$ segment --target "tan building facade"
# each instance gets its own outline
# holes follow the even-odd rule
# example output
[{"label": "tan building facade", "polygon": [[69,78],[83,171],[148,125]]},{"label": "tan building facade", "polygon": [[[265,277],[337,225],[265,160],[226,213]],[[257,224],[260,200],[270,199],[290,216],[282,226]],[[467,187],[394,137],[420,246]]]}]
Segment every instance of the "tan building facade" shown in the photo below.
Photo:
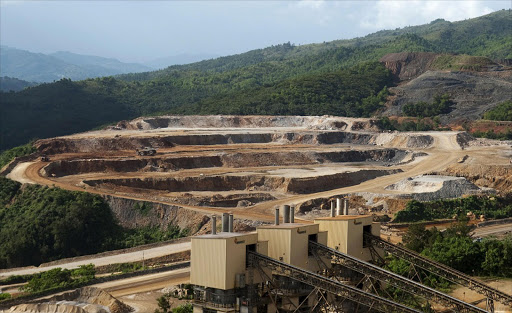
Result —
[{"label": "tan building facade", "polygon": [[338,215],[340,216],[321,218],[315,219],[315,224],[319,225],[319,230],[324,231],[328,233],[327,246],[331,248],[365,261],[370,261],[372,258],[369,248],[365,247],[363,238],[364,233],[368,232],[378,237],[380,233],[380,223],[374,223],[371,215]]}]

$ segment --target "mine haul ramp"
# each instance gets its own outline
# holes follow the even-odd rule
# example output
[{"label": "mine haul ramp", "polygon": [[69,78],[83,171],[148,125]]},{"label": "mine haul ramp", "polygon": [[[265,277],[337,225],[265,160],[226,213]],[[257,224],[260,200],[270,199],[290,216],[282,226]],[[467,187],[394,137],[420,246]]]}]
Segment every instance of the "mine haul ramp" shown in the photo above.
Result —
[{"label": "mine haul ramp", "polygon": [[[487,312],[487,311],[448,295],[397,274],[386,270],[380,267],[356,258],[313,241],[309,241],[309,249],[312,254],[318,256],[326,257],[334,263],[339,264],[345,267],[374,279],[387,283],[414,295],[417,295],[427,300],[438,303],[450,309],[455,312]],[[320,263],[322,258],[317,258]]]},{"label": "mine haul ramp", "polygon": [[364,240],[375,247],[380,248],[389,253],[427,271],[452,282],[468,288],[486,297],[487,299],[487,304],[490,312],[494,312],[494,306],[493,301],[496,301],[508,306],[512,307],[512,296],[491,287],[465,274],[443,264],[434,261],[422,256],[417,253],[410,250],[388,242],[370,234],[365,234]]},{"label": "mine haul ramp", "polygon": [[422,312],[403,305],[351,286],[347,285],[326,277],[274,259],[256,252],[248,251],[247,254],[248,261],[250,266],[256,268],[262,268],[269,269],[280,275],[286,276],[324,291],[358,303],[376,310],[387,313],[396,312],[412,312],[417,313]]}]

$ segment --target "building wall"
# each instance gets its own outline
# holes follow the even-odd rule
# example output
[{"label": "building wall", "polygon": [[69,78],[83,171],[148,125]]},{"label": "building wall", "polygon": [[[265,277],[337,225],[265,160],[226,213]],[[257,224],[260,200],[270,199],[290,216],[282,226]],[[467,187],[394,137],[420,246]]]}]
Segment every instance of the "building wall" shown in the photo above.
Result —
[{"label": "building wall", "polygon": [[224,240],[192,238],[191,243],[191,274],[190,278],[191,284],[221,289],[226,289],[226,263],[227,259],[226,250],[226,241]]},{"label": "building wall", "polygon": [[371,255],[368,248],[363,248],[363,226],[372,225],[371,233],[378,236],[380,232],[380,223],[372,223],[372,216],[345,216],[341,217],[318,219],[314,221],[319,225],[320,231],[327,231],[327,246],[365,261],[371,260]]},{"label": "building wall", "polygon": [[[362,219],[356,219],[348,222],[347,235],[348,240],[347,241],[347,254],[363,260],[367,260],[366,254],[364,250],[369,250],[367,249],[363,249],[363,226],[365,225]],[[367,255],[370,256],[368,251]]]},{"label": "building wall", "polygon": [[291,244],[291,233],[290,229],[270,228],[266,228],[260,229],[259,227],[258,232],[258,239],[261,241],[268,241],[268,256],[270,257],[290,264],[291,258],[290,248]]},{"label": "building wall", "polygon": [[332,220],[316,220],[315,223],[318,223],[321,232],[327,232],[327,246],[340,252],[347,253],[347,241],[348,225],[348,221]]},{"label": "building wall", "polygon": [[291,229],[291,245],[290,249],[291,257],[289,264],[302,268],[306,269],[308,268],[307,264],[308,258],[308,233],[309,235],[308,229],[301,228]]},{"label": "building wall", "polygon": [[246,274],[246,245],[257,244],[257,234],[249,234],[249,235],[226,239],[226,267],[226,278],[225,289],[233,289],[239,286],[236,286],[236,274]]},{"label": "building wall", "polygon": [[[196,285],[226,290],[235,288],[237,274],[246,274],[246,245],[257,244],[258,237],[256,233],[251,234],[241,234],[237,236],[231,236],[223,237],[222,235],[212,236],[196,237],[192,238],[191,263],[191,283]],[[261,248],[265,250],[265,243]]]}]

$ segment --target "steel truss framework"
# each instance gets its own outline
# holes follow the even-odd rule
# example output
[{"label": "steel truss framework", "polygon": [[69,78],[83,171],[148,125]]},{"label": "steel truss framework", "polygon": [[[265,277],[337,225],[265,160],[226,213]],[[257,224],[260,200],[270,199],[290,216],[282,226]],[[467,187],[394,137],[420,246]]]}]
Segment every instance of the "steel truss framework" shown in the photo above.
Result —
[{"label": "steel truss framework", "polygon": [[487,308],[490,312],[494,312],[494,301],[497,301],[508,306],[512,307],[512,296],[491,287],[469,276],[443,264],[434,261],[426,258],[410,250],[390,243],[370,234],[365,234],[364,238],[365,242],[381,249],[395,256],[407,261],[416,266],[452,282],[466,287],[480,294],[484,295],[487,299]]},{"label": "steel truss framework", "polygon": [[[381,268],[377,266],[340,252],[318,243],[311,241],[309,243],[309,250],[313,255],[317,255],[320,265],[322,264],[321,256],[328,259],[333,263],[338,264],[367,276],[368,278],[377,280],[394,286],[404,291],[442,305],[451,309],[456,312],[463,313],[475,312],[482,313],[487,311],[448,295],[414,281]],[[327,270],[328,266],[323,267]]]},{"label": "steel truss framework", "polygon": [[[357,303],[370,309],[388,313],[394,312],[417,313],[421,311],[416,310],[354,287],[346,285],[321,275],[299,268],[251,251],[247,251],[247,257],[249,266],[257,269],[260,273],[264,273],[264,269],[269,269],[274,274],[285,276],[309,285],[313,287],[313,291],[308,297],[314,292],[319,298],[321,305],[327,310],[331,309],[336,312],[343,312],[341,308],[342,303],[338,301],[329,301],[324,293],[334,295],[342,298],[342,301],[349,300]],[[319,312],[318,304],[314,309],[314,312]],[[299,306],[295,311],[301,307]]]}]

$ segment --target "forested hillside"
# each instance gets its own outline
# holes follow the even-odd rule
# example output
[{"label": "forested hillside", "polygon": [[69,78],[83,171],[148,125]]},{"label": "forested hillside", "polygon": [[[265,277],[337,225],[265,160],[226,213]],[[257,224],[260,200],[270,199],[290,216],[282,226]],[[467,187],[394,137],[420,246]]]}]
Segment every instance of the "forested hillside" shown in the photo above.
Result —
[{"label": "forested hillside", "polygon": [[107,202],[99,196],[83,192],[74,192],[61,189],[29,184],[23,186],[19,183],[0,176],[0,245],[0,268],[35,265],[58,259],[129,247],[186,236],[187,230],[169,224],[165,230],[158,227],[140,227],[136,229],[130,229],[124,228],[118,224]]},{"label": "forested hillside", "polygon": [[384,55],[394,52],[446,52],[485,56],[495,59],[512,58],[512,34],[504,30],[512,28],[512,16],[510,11],[500,11],[478,18],[452,23],[440,19],[426,25],[375,33],[362,38],[299,46],[288,43],[245,53],[181,66],[174,66],[159,71],[125,75],[74,82],[66,80],[34,87],[15,93],[0,93],[0,103],[2,131],[0,150],[25,143],[31,139],[49,137],[87,130],[101,125],[139,116],[166,113],[206,114],[226,113],[249,114],[328,114],[358,116],[370,116],[380,108],[381,99],[386,92],[383,87],[393,85],[389,73],[376,62]]}]

